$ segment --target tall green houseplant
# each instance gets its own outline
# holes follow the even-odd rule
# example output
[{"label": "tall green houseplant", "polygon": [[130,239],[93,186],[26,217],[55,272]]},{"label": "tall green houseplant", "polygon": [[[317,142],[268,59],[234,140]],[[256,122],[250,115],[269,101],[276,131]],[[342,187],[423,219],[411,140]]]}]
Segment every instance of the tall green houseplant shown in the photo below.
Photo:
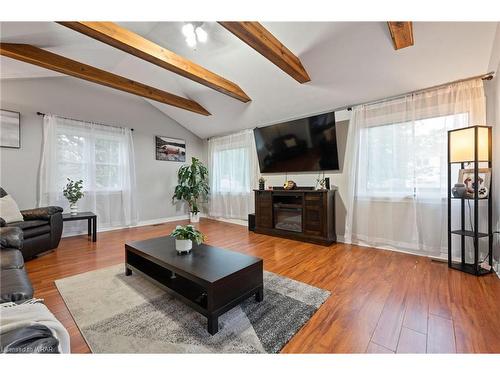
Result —
[{"label": "tall green houseplant", "polygon": [[188,203],[191,215],[191,221],[195,222],[198,221],[198,214],[200,211],[199,204],[207,199],[209,193],[208,170],[197,158],[193,157],[190,165],[184,165],[179,168],[178,175],[178,184],[175,188],[173,197],[172,199],[174,204],[177,201],[185,201]]}]

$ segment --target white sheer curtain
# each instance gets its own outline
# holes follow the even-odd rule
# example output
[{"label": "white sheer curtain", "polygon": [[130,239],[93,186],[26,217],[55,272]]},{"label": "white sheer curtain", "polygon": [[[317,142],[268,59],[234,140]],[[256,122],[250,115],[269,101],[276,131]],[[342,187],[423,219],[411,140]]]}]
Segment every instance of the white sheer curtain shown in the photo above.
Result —
[{"label": "white sheer curtain", "polygon": [[253,132],[251,129],[242,132],[222,137],[212,138],[208,141],[208,158],[211,189],[210,194],[210,216],[217,217],[248,220],[248,216],[254,209],[254,199],[253,190],[256,186],[258,177],[258,162]]},{"label": "white sheer curtain", "polygon": [[[69,212],[69,204],[62,192],[68,178],[75,180],[83,179],[84,197],[78,201],[78,212],[91,211],[98,215],[98,228],[103,229],[117,227],[130,226],[137,223],[137,211],[135,197],[135,170],[132,134],[130,129],[108,126],[87,122],[72,120],[50,115],[45,115],[43,121],[43,145],[39,179],[39,205],[57,205],[63,207],[65,212]],[[65,235],[86,231],[86,223],[78,222],[66,222],[64,226]]]},{"label": "white sheer curtain", "polygon": [[447,130],[486,123],[485,97],[482,79],[453,84],[433,90],[379,103],[358,106],[354,108],[349,128],[346,162],[347,184],[345,241],[375,247],[390,248],[433,256],[443,256],[447,250]]}]

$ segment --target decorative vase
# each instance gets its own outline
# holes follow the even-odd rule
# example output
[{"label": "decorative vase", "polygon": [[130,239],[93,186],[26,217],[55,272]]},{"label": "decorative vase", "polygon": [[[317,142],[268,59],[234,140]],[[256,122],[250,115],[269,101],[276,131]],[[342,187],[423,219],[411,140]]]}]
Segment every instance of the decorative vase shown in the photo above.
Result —
[{"label": "decorative vase", "polygon": [[70,206],[70,213],[73,217],[74,216],[78,214],[78,207],[76,201],[75,203],[71,203]]},{"label": "decorative vase", "polygon": [[192,240],[186,239],[188,240],[176,239],[175,240],[175,246],[178,253],[179,254],[187,253],[191,252],[192,246]]},{"label": "decorative vase", "polygon": [[259,181],[259,190],[265,190],[265,182],[261,181],[263,182]]},{"label": "decorative vase", "polygon": [[190,222],[193,223],[198,223],[199,221],[199,213],[196,213],[190,212]]}]

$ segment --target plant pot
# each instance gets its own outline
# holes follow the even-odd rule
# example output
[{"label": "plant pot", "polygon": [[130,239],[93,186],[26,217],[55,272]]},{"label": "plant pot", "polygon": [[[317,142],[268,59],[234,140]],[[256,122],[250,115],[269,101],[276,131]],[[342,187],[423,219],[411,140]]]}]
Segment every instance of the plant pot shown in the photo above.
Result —
[{"label": "plant pot", "polygon": [[78,214],[78,208],[77,203],[71,203],[70,206],[70,213],[73,217],[74,216]]},{"label": "plant pot", "polygon": [[189,240],[175,239],[175,245],[176,249],[179,254],[185,253],[189,253],[191,251],[192,247],[192,240]]},{"label": "plant pot", "polygon": [[197,213],[190,212],[190,222],[193,223],[198,223],[199,221],[199,212]]}]

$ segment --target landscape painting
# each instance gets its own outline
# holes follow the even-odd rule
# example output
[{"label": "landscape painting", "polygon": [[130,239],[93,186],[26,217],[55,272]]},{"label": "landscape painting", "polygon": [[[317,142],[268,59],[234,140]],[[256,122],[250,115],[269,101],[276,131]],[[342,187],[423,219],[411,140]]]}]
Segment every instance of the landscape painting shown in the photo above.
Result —
[{"label": "landscape painting", "polygon": [[185,162],[186,158],[186,144],[185,140],[178,139],[161,136],[155,136],[156,152],[156,160],[168,161]]}]

